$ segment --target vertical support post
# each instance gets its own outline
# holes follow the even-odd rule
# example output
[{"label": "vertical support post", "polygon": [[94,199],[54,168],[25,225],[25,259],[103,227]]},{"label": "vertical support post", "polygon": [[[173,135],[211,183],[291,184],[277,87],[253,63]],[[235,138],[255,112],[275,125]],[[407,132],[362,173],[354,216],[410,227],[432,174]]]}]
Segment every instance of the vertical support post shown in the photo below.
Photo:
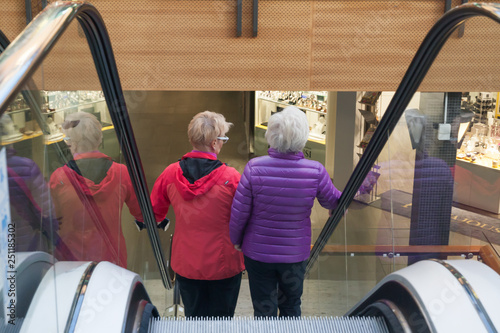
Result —
[{"label": "vertical support post", "polygon": [[[461,23],[459,27],[457,28],[458,32],[458,38],[462,38],[464,35],[465,27],[465,23]],[[464,4],[468,2],[468,0],[462,0],[462,2],[460,3]]]},{"label": "vertical support post", "polygon": [[[333,182],[336,187],[341,190],[345,187],[354,167],[354,148],[355,128],[356,106],[356,92],[331,92],[328,97],[327,128],[326,161],[327,171],[332,172]],[[333,171],[331,168],[333,161]],[[331,96],[336,93],[335,97]]]},{"label": "vertical support post", "polygon": [[31,0],[25,0],[25,4],[26,20],[26,25],[28,25],[32,20],[32,4]]},{"label": "vertical support post", "polygon": [[[409,245],[449,245],[450,219],[452,207],[454,182],[453,173],[456,157],[456,137],[452,137],[448,140],[438,140],[438,125],[444,121],[444,114],[447,113],[447,123],[454,123],[460,115],[461,93],[448,93],[447,109],[444,111],[445,97],[444,93],[422,93],[420,99],[420,111],[424,114],[426,119],[423,132],[416,151],[410,231]],[[434,258],[445,259],[438,253],[408,257],[408,265],[423,259]],[[452,136],[457,134],[452,132]]]},{"label": "vertical support post", "polygon": [[258,33],[258,0],[253,0],[253,37],[257,37]]},{"label": "vertical support post", "polygon": [[237,37],[240,37],[242,34],[242,0],[237,0]]},{"label": "vertical support post", "polygon": [[451,9],[451,0],[445,0],[445,6],[444,13],[445,13]]}]

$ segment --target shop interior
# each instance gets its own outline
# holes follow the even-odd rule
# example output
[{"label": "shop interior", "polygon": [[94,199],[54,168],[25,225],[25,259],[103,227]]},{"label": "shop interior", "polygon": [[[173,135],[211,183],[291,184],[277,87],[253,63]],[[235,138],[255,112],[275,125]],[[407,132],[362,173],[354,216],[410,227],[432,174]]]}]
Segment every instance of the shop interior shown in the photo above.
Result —
[{"label": "shop interior", "polygon": [[[500,198],[497,182],[499,170],[500,118],[497,92],[469,92],[460,94],[459,117],[435,121],[426,109],[433,100],[445,108],[447,94],[419,92],[413,97],[387,145],[356,195],[349,214],[328,243],[337,246],[372,244],[387,244],[408,245],[416,155],[425,131],[433,130],[441,141],[452,142],[456,156],[450,164],[454,179],[453,205],[448,243],[478,245],[490,242],[498,249]],[[149,188],[167,165],[174,162],[191,148],[187,140],[186,127],[193,115],[204,110],[220,112],[234,125],[227,134],[230,138],[218,158],[241,172],[249,159],[267,154],[268,146],[264,136],[268,118],[291,104],[307,114],[311,134],[303,152],[306,158],[316,160],[325,165],[337,187],[341,190],[360,159],[395,92],[260,91],[250,92],[195,92],[125,91],[127,103]],[[91,112],[101,121],[104,136],[101,150],[117,161],[124,162],[105,102],[101,91],[43,91],[43,114],[50,129],[45,136],[20,95],[4,115],[1,143],[33,157],[42,166],[44,154],[34,150],[32,140],[43,140],[49,159],[46,177],[61,164],[61,154],[70,155],[60,128],[65,116],[76,111]],[[340,312],[346,310],[378,281],[391,271],[408,265],[408,257],[388,258],[382,256],[374,260],[361,256],[325,256],[310,274],[310,279],[316,281],[304,290],[304,314],[329,314],[332,308]],[[137,234],[132,218],[124,209],[122,223],[129,251],[128,268],[143,275],[146,285],[161,289],[161,282],[155,272],[153,255],[148,247],[145,233]],[[311,216],[314,242],[328,218],[328,213],[316,203]],[[164,292],[151,296],[166,309],[172,300],[171,293]],[[171,229],[159,235],[166,247],[175,226],[175,214],[171,210],[168,215],[172,222]],[[331,281],[336,281],[334,290],[343,293],[341,298],[316,298],[319,293],[332,291]],[[251,302],[240,302],[237,313],[248,316],[251,312]],[[242,284],[242,297],[249,297],[248,285]],[[393,205],[397,203],[399,207],[387,207],[388,195]],[[327,301],[335,304],[318,304]]]}]

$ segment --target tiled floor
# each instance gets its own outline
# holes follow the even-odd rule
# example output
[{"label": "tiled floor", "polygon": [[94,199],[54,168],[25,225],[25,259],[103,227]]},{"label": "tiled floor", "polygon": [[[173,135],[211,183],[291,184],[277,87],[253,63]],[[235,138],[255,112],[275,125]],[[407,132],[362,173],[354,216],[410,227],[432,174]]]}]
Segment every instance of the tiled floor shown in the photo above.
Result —
[{"label": "tiled floor", "polygon": [[[306,280],[304,284],[304,290],[302,300],[302,316],[342,316],[366,294],[374,287],[376,281],[344,281],[322,280]],[[152,303],[156,306],[162,316],[173,316],[173,312],[169,311],[169,307],[173,305],[172,291],[165,291],[160,280],[145,281],[146,288],[151,298]],[[253,311],[248,282],[247,278],[243,278],[237,305],[235,312],[235,316],[242,317],[249,317],[253,316]]]}]

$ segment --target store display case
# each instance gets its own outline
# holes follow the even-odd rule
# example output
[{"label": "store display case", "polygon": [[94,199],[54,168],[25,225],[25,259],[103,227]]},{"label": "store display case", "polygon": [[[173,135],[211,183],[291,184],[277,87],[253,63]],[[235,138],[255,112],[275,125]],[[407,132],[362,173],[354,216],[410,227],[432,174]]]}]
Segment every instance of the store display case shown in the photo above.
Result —
[{"label": "store display case", "polygon": [[9,146],[15,149],[20,156],[31,156],[39,165],[43,165],[43,152],[34,151],[34,147],[46,145],[51,164],[45,169],[48,174],[72,158],[69,148],[63,141],[64,137],[62,130],[62,125],[67,115],[79,111],[93,114],[102,124],[103,139],[100,150],[117,161],[120,157],[120,150],[112,123],[102,91],[42,91],[35,94],[27,92],[28,97],[33,105],[28,105],[22,94],[18,95],[14,102],[8,107],[0,122],[1,132],[0,140],[1,146]]},{"label": "store display case", "polygon": [[[44,137],[46,144],[51,144],[63,140],[64,135],[61,130],[61,125],[68,114],[80,111],[91,113],[95,115],[101,122],[104,129],[111,126],[111,122],[102,91],[42,91],[40,98],[40,108],[43,120],[47,126],[47,132]],[[20,94],[11,105],[7,109],[5,113],[3,123],[3,129],[1,139],[2,145],[11,144],[43,135],[40,125],[35,120],[35,116],[23,97]]]},{"label": "store display case", "polygon": [[271,115],[282,110],[288,106],[292,105],[297,107],[305,113],[307,117],[310,129],[309,139],[303,151],[306,158],[319,161],[323,164],[325,163],[325,141],[327,130],[327,126],[328,92],[324,91],[256,91],[255,96],[255,116],[254,151],[256,156],[267,155],[268,145],[265,137],[265,133],[267,129],[267,123]]},{"label": "store display case", "polygon": [[498,214],[500,213],[500,189],[498,185],[500,181],[500,122],[497,111],[497,99],[492,97],[499,94],[488,92],[480,92],[478,93],[464,93],[462,99],[462,111],[467,112],[472,115],[460,124],[459,137],[457,156],[455,175],[455,184],[454,201]]}]

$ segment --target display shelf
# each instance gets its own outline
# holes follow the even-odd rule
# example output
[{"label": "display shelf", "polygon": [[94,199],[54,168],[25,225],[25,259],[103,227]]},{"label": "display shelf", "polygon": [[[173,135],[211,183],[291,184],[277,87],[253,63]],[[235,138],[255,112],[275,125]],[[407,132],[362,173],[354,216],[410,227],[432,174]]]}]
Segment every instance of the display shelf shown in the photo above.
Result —
[{"label": "display shelf", "polygon": [[[61,125],[68,114],[78,111],[88,112],[96,116],[101,123],[104,129],[111,124],[109,113],[107,110],[107,106],[101,92],[89,91],[68,92],[60,91],[53,91],[49,92],[45,91],[42,95],[43,104],[39,107],[47,111],[49,107],[62,106],[52,111],[44,112],[40,114],[49,132],[44,138],[45,144],[49,145],[63,140],[64,136],[61,130]],[[31,139],[35,137],[44,135],[40,129],[41,124],[38,124],[38,119],[32,115],[33,110],[25,105],[24,98],[20,95],[10,106],[17,109],[7,111],[5,115],[9,116],[10,120],[4,120],[8,126],[8,135],[4,135],[4,139],[13,139],[1,142],[1,146],[17,143]],[[24,131],[34,132],[34,134],[24,135]],[[54,140],[47,140],[50,136]]]},{"label": "display shelf", "polygon": [[[281,111],[286,107],[293,106],[304,112],[306,116],[310,131],[307,142],[303,150],[305,158],[318,161],[325,165],[326,147],[327,119],[329,92],[307,91],[257,91],[255,97],[255,121],[254,144],[254,152],[256,156],[266,155],[269,148],[265,135],[269,118],[274,114]],[[289,100],[294,102],[288,104]]]},{"label": "display shelf", "polygon": [[105,99],[100,99],[94,101],[77,104],[57,109],[53,111],[44,112],[41,114],[53,114],[66,111],[71,109],[78,108],[90,105],[93,105],[97,103],[105,101]]},{"label": "display shelf", "polygon": [[22,112],[25,112],[31,110],[28,108],[21,108],[23,109],[19,109],[7,111],[4,113],[9,114],[14,114]]},{"label": "display shelf", "polygon": [[500,214],[500,189],[497,185],[500,180],[500,170],[480,164],[458,159],[456,165],[454,179],[454,187],[453,200],[458,203],[488,211],[496,214]]},{"label": "display shelf", "polygon": [[[64,134],[62,137],[55,140],[45,140],[45,144],[48,145],[50,145],[58,142],[62,142],[64,140],[65,136]],[[111,125],[109,126],[102,127],[101,131],[104,132],[115,128],[113,127],[115,126]]]},{"label": "display shelf", "polygon": [[23,134],[19,139],[10,141],[4,141],[0,142],[1,147],[2,146],[5,146],[17,143],[24,141],[33,139],[34,138],[39,137],[43,135],[44,134],[40,131],[41,132],[36,132],[32,134],[28,135]]},{"label": "display shelf", "polygon": [[[101,99],[99,100],[95,100],[95,101],[78,104],[73,105],[69,106],[66,106],[62,108],[57,109],[53,111],[42,112],[42,114],[53,114],[69,110],[74,108],[78,108],[84,106],[90,105],[105,101],[105,99]],[[25,112],[30,111],[30,108],[25,108],[21,109],[14,110],[8,111],[6,111],[6,114],[13,114],[21,112]]]},{"label": "display shelf", "polygon": [[457,157],[456,160],[459,161],[466,163],[470,163],[470,164],[479,166],[495,170],[499,170],[500,171],[498,160],[496,160],[488,156],[482,156],[479,158],[477,158],[473,161],[467,158],[463,158]]},{"label": "display shelf", "polygon": [[328,114],[324,111],[320,111],[313,109],[307,108],[302,106],[298,106],[294,104],[284,103],[283,102],[268,98],[264,97],[258,97],[258,99],[269,101],[275,103],[279,105],[286,106],[294,106],[303,111],[310,112],[318,113],[324,115]]},{"label": "display shelf", "polygon": [[[325,140],[317,137],[314,137],[314,135],[310,135],[308,139],[308,141],[310,141],[321,144],[325,145]],[[259,128],[265,130],[267,130],[267,126],[263,125],[257,125],[254,127]]]}]

